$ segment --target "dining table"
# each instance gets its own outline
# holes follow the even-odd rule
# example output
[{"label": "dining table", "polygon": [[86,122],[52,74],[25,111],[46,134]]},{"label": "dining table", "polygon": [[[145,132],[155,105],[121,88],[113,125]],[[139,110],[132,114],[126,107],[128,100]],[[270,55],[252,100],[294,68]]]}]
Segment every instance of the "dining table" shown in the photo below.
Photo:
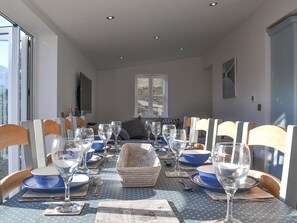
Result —
[{"label": "dining table", "polygon": [[[163,200],[167,200],[179,222],[184,223],[214,222],[218,219],[224,218],[226,211],[226,200],[213,200],[205,193],[204,188],[197,186],[188,179],[186,179],[188,184],[194,186],[193,190],[184,190],[183,185],[179,182],[178,178],[170,178],[165,176],[165,171],[173,171],[173,166],[165,165],[164,160],[161,160],[162,166],[156,185],[154,187],[132,188],[126,188],[122,186],[120,178],[115,167],[119,154],[116,153],[99,167],[99,176],[103,179],[103,183],[99,188],[98,193],[94,194],[95,187],[91,182],[86,198],[77,200],[85,203],[83,210],[79,215],[73,216],[45,216],[43,213],[54,200],[30,201],[25,202],[20,200],[27,189],[25,188],[9,199],[0,206],[0,222],[11,223],[21,222],[26,223],[53,223],[57,222],[70,223],[95,223],[98,210],[98,203],[105,201],[112,201],[116,202],[136,200],[137,201]],[[266,202],[261,202],[253,200],[235,200],[233,208],[234,210],[234,217],[239,219],[245,223],[276,223],[297,222],[297,211],[284,203],[280,199],[273,198]],[[194,173],[191,169],[190,174]]]}]

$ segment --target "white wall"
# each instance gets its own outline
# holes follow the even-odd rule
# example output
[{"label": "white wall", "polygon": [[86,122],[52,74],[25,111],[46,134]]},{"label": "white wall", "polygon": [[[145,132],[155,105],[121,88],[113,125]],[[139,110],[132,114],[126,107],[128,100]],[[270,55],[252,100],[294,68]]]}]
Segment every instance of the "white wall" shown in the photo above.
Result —
[{"label": "white wall", "polygon": [[34,102],[34,118],[53,118],[60,116],[61,112],[67,114],[69,105],[75,106],[75,96],[77,80],[79,72],[84,72],[93,82],[93,112],[87,115],[88,121],[94,121],[96,116],[94,112],[96,108],[96,103],[94,94],[96,91],[96,70],[86,59],[81,53],[57,27],[30,1],[14,0],[7,1],[5,0],[0,0],[0,10],[27,31],[35,37],[34,63],[35,93]]},{"label": "white wall", "polygon": [[[270,39],[265,29],[287,14],[297,8],[297,1],[291,0],[270,0],[255,14],[218,44],[211,49],[205,56],[205,67],[213,65],[213,77],[212,81],[213,87],[213,117],[220,118],[227,120],[234,120],[253,121],[258,124],[269,123],[270,105]],[[222,99],[222,64],[229,59],[234,57],[237,58],[238,71],[237,76],[237,98]],[[262,104],[262,111],[257,111],[257,104]],[[251,101],[252,94],[256,97],[256,102]]]},{"label": "white wall", "polygon": [[125,121],[134,117],[134,82],[135,74],[167,74],[168,78],[169,106],[168,111],[169,117],[180,118],[182,121],[184,116],[190,116],[211,117],[211,75],[203,69],[203,61],[201,57],[170,61],[160,63],[124,68],[97,72],[97,92],[96,96],[97,100],[97,123],[109,122],[114,119]]}]

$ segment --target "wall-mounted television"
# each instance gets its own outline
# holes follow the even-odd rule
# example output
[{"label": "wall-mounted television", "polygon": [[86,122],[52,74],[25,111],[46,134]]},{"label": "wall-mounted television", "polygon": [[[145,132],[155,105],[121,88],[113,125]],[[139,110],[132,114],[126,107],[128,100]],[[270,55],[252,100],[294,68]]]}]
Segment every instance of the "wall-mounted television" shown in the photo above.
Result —
[{"label": "wall-mounted television", "polygon": [[81,72],[80,71],[79,81],[77,91],[77,105],[78,109],[81,113],[82,110],[84,113],[90,113],[92,110],[92,81],[85,75]]}]

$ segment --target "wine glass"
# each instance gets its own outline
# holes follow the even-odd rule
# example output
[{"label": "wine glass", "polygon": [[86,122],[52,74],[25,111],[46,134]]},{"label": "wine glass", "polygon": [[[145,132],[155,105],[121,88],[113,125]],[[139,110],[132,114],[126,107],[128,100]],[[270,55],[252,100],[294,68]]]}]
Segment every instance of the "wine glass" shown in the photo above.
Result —
[{"label": "wine glass", "polygon": [[122,124],[121,121],[112,121],[111,123],[112,131],[113,135],[114,134],[115,138],[115,142],[114,144],[116,150],[118,147],[118,139],[117,141],[118,136],[120,133],[122,128]]},{"label": "wine glass", "polygon": [[161,123],[159,122],[152,122],[150,128],[151,126],[151,130],[155,138],[154,145],[154,147],[158,147],[157,138],[158,136],[161,132]]},{"label": "wine glass", "polygon": [[151,128],[151,124],[149,120],[146,120],[145,123],[145,129],[147,133],[148,141],[150,141]]},{"label": "wine glass", "polygon": [[233,198],[236,191],[240,185],[244,183],[250,168],[250,164],[251,160],[249,148],[245,143],[238,143],[228,142],[226,143],[217,143],[213,151],[213,164],[216,176],[218,180],[223,187],[227,196],[227,211],[225,219],[216,221],[222,223],[240,223],[241,221],[237,219],[233,218],[233,212],[232,208],[233,204]]},{"label": "wine glass", "polygon": [[62,178],[63,178],[65,186],[65,199],[63,203],[55,208],[55,210],[61,213],[79,213],[82,207],[78,204],[70,201],[70,187],[69,185],[72,179],[75,172],[77,171],[78,167],[82,160],[82,141],[78,140],[71,140],[64,138],[55,138],[53,141],[51,155],[52,160]]},{"label": "wine glass", "polygon": [[175,135],[176,133],[176,126],[172,124],[164,124],[162,127],[162,135],[168,146],[167,152],[167,156],[170,157],[171,155],[171,143],[169,143],[170,133],[171,131],[175,131]]},{"label": "wine glass", "polygon": [[98,129],[98,134],[101,140],[103,140],[104,144],[104,155],[107,155],[107,143],[111,137],[112,133],[112,128],[110,124],[99,124]]},{"label": "wine glass", "polygon": [[186,147],[187,142],[186,141],[187,138],[186,131],[185,129],[177,129],[176,132],[173,128],[170,132],[170,136],[169,140],[171,145],[170,147],[175,156],[176,160],[174,169],[176,176],[182,175],[181,174],[179,160],[181,155]]},{"label": "wine glass", "polygon": [[90,171],[87,167],[87,163],[86,156],[87,158],[87,153],[91,147],[93,143],[94,139],[94,132],[92,128],[80,127],[81,128],[77,128],[75,134],[75,140],[80,140],[82,141],[83,149],[83,153],[82,166],[78,168],[81,173],[89,173]]}]

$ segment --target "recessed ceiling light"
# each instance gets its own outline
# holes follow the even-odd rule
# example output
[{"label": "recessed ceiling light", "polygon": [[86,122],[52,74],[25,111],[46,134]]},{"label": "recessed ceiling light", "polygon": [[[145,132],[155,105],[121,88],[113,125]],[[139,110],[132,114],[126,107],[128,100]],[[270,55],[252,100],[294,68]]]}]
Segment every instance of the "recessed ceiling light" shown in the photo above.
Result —
[{"label": "recessed ceiling light", "polygon": [[122,56],[120,56],[119,59],[122,60],[125,58]]},{"label": "recessed ceiling light", "polygon": [[116,17],[112,16],[107,16],[106,19],[108,20],[112,20]]},{"label": "recessed ceiling light", "polygon": [[154,39],[156,39],[156,40],[160,38],[159,36],[155,36]]},{"label": "recessed ceiling light", "polygon": [[219,3],[215,2],[213,2],[209,4],[211,5],[209,6],[215,6]]}]

